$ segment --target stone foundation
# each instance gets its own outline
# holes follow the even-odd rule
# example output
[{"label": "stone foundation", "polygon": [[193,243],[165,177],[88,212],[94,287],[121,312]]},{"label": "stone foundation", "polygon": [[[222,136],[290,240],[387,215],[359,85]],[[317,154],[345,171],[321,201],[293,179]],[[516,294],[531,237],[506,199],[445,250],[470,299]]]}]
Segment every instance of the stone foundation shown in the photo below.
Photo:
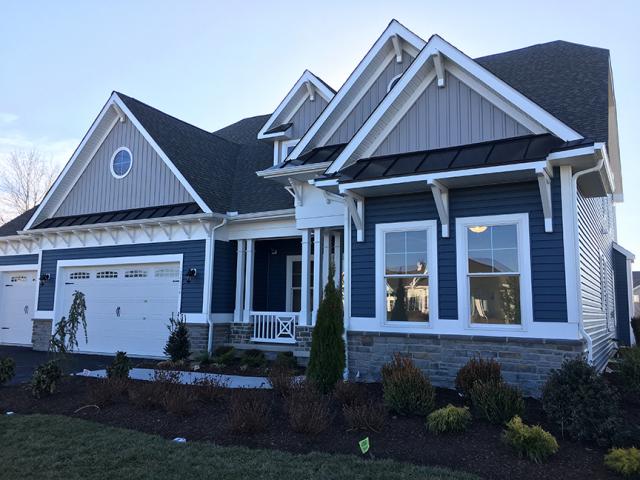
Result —
[{"label": "stone foundation", "polygon": [[583,357],[584,343],[579,340],[554,340],[493,337],[390,333],[384,332],[348,332],[348,364],[350,378],[356,378],[362,381],[379,381],[382,366],[390,360],[393,354],[397,352],[411,357],[418,367],[430,377],[432,384],[452,389],[457,371],[470,359],[476,356],[495,359],[501,364],[503,375],[506,381],[521,388],[525,395],[539,396],[550,370],[560,367],[564,360]]},{"label": "stone foundation", "polygon": [[33,319],[32,334],[32,346],[35,351],[48,351],[50,345],[52,334],[52,320],[48,319]]},{"label": "stone foundation", "polygon": [[206,352],[208,348],[208,338],[209,324],[193,323],[187,323],[187,328],[191,347],[191,351],[195,353],[200,352]]}]

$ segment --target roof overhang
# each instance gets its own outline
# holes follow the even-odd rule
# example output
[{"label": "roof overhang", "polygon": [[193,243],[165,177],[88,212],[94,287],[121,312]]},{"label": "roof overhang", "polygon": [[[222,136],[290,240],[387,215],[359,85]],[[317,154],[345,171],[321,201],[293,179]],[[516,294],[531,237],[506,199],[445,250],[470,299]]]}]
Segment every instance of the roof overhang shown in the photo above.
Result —
[{"label": "roof overhang", "polygon": [[325,171],[332,162],[323,162],[309,165],[303,165],[281,168],[271,168],[256,172],[256,174],[260,177],[274,180],[285,185],[289,184],[289,179],[291,178],[300,181],[306,181],[311,180],[317,177]]}]

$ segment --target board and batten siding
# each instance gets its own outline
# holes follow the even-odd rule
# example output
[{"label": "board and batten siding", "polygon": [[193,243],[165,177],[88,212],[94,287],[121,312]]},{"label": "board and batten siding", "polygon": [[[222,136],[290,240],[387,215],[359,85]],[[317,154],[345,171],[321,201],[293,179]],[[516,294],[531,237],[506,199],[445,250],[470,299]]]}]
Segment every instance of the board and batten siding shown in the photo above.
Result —
[{"label": "board and batten siding", "polygon": [[293,125],[288,133],[292,139],[296,139],[301,138],[306,132],[311,125],[318,117],[327,105],[326,100],[316,93],[312,102],[309,97],[308,97],[296,112],[295,112],[290,121]]},{"label": "board and batten siding", "polygon": [[629,305],[630,301],[629,296],[628,273],[627,257],[619,251],[613,249],[613,262],[614,274],[615,296],[615,306],[617,333],[617,337],[621,345],[629,346],[631,344],[630,325],[631,313],[629,309]]},{"label": "board and batten siding", "polygon": [[544,219],[537,182],[519,183],[449,190],[450,222],[450,238],[443,238],[440,234],[441,227],[432,194],[427,192],[404,195],[365,198],[365,242],[356,242],[356,231],[352,229],[351,314],[355,317],[375,317],[375,252],[375,224],[423,220],[438,220],[438,282],[439,316],[443,319],[458,319],[458,301],[457,288],[455,218],[460,217],[508,214],[526,212],[529,216],[534,322],[567,322],[567,311],[559,172],[552,178],[553,232],[544,232]]},{"label": "board and batten siding", "polygon": [[593,341],[593,363],[599,369],[603,369],[615,348],[615,313],[614,298],[613,247],[615,229],[614,208],[610,199],[606,197],[598,198],[586,198],[578,191],[577,200],[581,295],[583,323],[585,330]]},{"label": "board and batten siding", "polygon": [[[118,122],[107,136],[102,144],[54,215],[58,217],[145,207],[193,202],[194,200],[153,148],[131,122],[128,120],[122,123]],[[132,170],[123,178],[117,179],[111,173],[111,159],[115,151],[122,146],[128,148],[132,154]]]},{"label": "board and batten siding", "polygon": [[197,275],[189,284],[184,279],[189,268],[196,268],[198,272],[205,272],[205,240],[186,241],[123,245],[97,247],[75,248],[42,251],[41,272],[51,274],[51,279],[39,288],[38,311],[53,311],[57,269],[57,262],[61,260],[73,260],[158,255],[183,254],[183,263],[181,301],[181,313],[202,313],[204,275]]},{"label": "board and batten siding", "polygon": [[391,154],[434,149],[526,135],[531,133],[528,129],[491,103],[447,71],[446,76],[445,87],[440,88],[434,79],[390,133],[377,148],[372,156],[378,156]]},{"label": "board and batten siding", "polygon": [[27,254],[25,255],[18,255],[0,256],[0,266],[23,265],[34,265],[36,268],[39,260],[38,254]]},{"label": "board and batten siding", "polygon": [[237,241],[225,241],[215,240],[214,256],[212,302],[212,313],[233,313],[235,309],[236,272],[237,252]]},{"label": "board and batten siding", "polygon": [[387,90],[392,79],[398,75],[404,73],[415,58],[404,51],[402,63],[397,63],[394,57],[355,106],[328,141],[326,145],[345,143],[349,141],[368,118],[373,111],[387,94]]}]

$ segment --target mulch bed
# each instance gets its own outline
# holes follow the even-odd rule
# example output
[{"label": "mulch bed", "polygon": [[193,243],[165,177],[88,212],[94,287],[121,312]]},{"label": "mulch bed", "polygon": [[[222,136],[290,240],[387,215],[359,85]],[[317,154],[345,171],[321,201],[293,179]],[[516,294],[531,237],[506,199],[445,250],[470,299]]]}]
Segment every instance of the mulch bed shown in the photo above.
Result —
[{"label": "mulch bed", "polygon": [[[475,420],[469,430],[459,435],[436,436],[428,432],[423,418],[389,416],[384,428],[378,433],[349,431],[337,402],[333,402],[334,417],[330,428],[315,436],[294,433],[290,430],[282,399],[275,392],[268,390],[258,391],[273,405],[267,432],[254,434],[234,434],[229,431],[227,421],[228,397],[217,403],[199,403],[192,415],[183,417],[131,405],[125,395],[114,404],[100,409],[90,408],[78,409],[89,404],[89,392],[98,380],[79,377],[64,377],[55,395],[38,400],[33,398],[25,385],[0,387],[0,412],[60,414],[159,435],[167,438],[184,437],[191,441],[207,441],[222,445],[241,445],[254,448],[276,449],[297,453],[316,451],[360,455],[357,442],[366,436],[370,438],[372,456],[376,458],[390,458],[411,463],[445,467],[475,473],[486,479],[560,479],[565,480],[589,478],[608,479],[618,478],[603,466],[604,449],[561,440],[558,430],[545,423],[540,403],[532,399],[527,399],[527,413],[524,420],[529,423],[539,423],[557,435],[561,450],[549,462],[540,465],[518,458],[501,440],[501,428]],[[437,395],[438,407],[451,403],[460,405],[461,401],[456,392],[439,388]],[[365,387],[370,398],[382,398],[380,384],[372,384]],[[140,388],[141,382],[131,382],[130,388]],[[632,417],[638,418],[638,409]],[[231,395],[231,391],[226,391],[225,396]]]},{"label": "mulch bed", "polygon": [[[231,375],[261,377],[267,377],[273,362],[268,363],[260,367],[253,367],[242,365],[240,359],[235,359],[230,365],[219,365],[215,364],[205,365],[201,364],[199,365],[195,362],[192,364],[174,364],[168,365],[166,361],[159,362],[149,361],[145,361],[134,364],[136,368],[158,369],[165,370],[175,370],[187,372],[195,372],[220,374]],[[303,367],[298,367],[293,373],[297,375],[303,375],[305,370]],[[192,367],[198,365],[196,370]]]}]

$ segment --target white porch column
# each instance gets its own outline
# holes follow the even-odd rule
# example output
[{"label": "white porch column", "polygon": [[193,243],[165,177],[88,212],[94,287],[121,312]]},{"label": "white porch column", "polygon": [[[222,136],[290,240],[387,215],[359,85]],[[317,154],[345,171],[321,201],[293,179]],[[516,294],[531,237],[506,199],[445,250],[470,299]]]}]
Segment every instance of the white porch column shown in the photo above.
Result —
[{"label": "white porch column", "polygon": [[329,265],[331,258],[331,253],[330,249],[331,245],[331,232],[327,229],[325,229],[322,238],[323,243],[322,256],[322,284],[321,282],[322,288],[321,293],[324,294],[324,288],[328,282]]},{"label": "white porch column", "polygon": [[254,258],[254,246],[255,240],[249,238],[246,242],[246,259],[245,280],[244,313],[244,323],[249,323],[250,315],[252,309],[253,295],[253,288]]},{"label": "white porch column", "polygon": [[340,232],[334,232],[334,242],[333,259],[335,268],[334,277],[334,283],[338,291],[340,290],[341,286],[341,262],[342,258],[341,247],[341,236]]},{"label": "white porch column", "polygon": [[234,315],[234,322],[239,323],[243,321],[243,298],[244,294],[245,260],[245,240],[237,240],[237,255],[236,278],[235,306]]},{"label": "white porch column", "polygon": [[314,277],[313,290],[313,302],[312,325],[316,325],[317,313],[320,304],[323,287],[321,275],[322,265],[322,228],[314,228],[314,264],[313,273]]},{"label": "white porch column", "polygon": [[302,232],[301,241],[301,304],[299,321],[299,325],[306,326],[309,322],[310,300],[310,230],[305,228]]}]

